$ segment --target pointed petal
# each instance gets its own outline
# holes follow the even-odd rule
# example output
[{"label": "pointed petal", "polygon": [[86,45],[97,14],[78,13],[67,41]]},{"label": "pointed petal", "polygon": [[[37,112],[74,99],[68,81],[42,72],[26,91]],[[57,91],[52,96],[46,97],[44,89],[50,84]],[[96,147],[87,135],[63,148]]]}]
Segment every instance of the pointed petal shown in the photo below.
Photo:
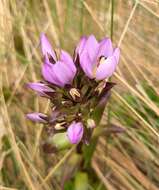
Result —
[{"label": "pointed petal", "polygon": [[75,75],[76,74],[72,72],[70,68],[71,67],[68,67],[66,63],[61,61],[57,61],[55,65],[54,63],[53,71],[54,69],[54,74],[55,72],[58,80],[58,82],[59,80],[62,85],[63,83],[62,87],[63,86],[66,84],[71,84],[73,79]]},{"label": "pointed petal", "polygon": [[89,57],[87,52],[83,52],[81,56],[80,57],[80,64],[83,70],[87,76],[91,79],[93,78],[93,66],[92,62]]},{"label": "pointed petal", "polygon": [[112,57],[108,57],[105,61],[104,63],[100,64],[98,68],[97,67],[96,78],[98,80],[102,80],[111,76],[115,70],[116,68],[117,63],[116,60],[115,56],[110,56]]},{"label": "pointed petal", "polygon": [[38,94],[43,95],[45,95],[45,92],[54,92],[54,90],[46,85],[47,84],[36,82],[32,82],[34,83],[28,83],[27,86],[33,90],[35,90]]},{"label": "pointed petal", "polygon": [[74,76],[76,72],[76,68],[72,59],[72,58],[66,51],[62,50],[61,49],[60,60],[60,61],[64,62],[67,66],[68,68],[69,66],[69,68],[72,72],[72,73]]},{"label": "pointed petal", "polygon": [[95,35],[90,35],[86,41],[86,39],[82,39],[84,40],[80,43],[84,43],[81,46],[83,45],[82,50],[80,53],[79,57],[80,63],[81,66],[83,70],[88,77],[92,79],[93,77],[93,69],[96,62],[96,57],[98,49],[98,45],[99,46],[97,41],[95,37],[93,36]]},{"label": "pointed petal", "polygon": [[112,56],[113,52],[113,48],[111,40],[112,39],[106,38],[102,40],[99,44],[98,56],[97,57],[103,56],[107,57]]},{"label": "pointed petal", "polygon": [[78,144],[81,140],[83,136],[84,129],[83,128],[83,124],[81,122],[75,123],[77,122],[73,122],[68,128],[67,131],[67,135],[69,139],[70,143],[74,144]]},{"label": "pointed petal", "polygon": [[41,46],[42,52],[46,59],[49,59],[48,54],[52,56],[52,57],[56,62],[56,57],[55,53],[52,49],[51,45],[48,40],[45,34],[43,33],[42,32],[40,40],[41,42]]},{"label": "pointed petal", "polygon": [[85,46],[87,39],[88,38],[84,36],[82,37],[81,37],[80,41],[77,46],[75,51],[77,55],[78,53],[80,55],[82,52]]},{"label": "pointed petal", "polygon": [[43,77],[45,80],[58,86],[61,86],[62,88],[63,84],[64,83],[61,83],[57,76],[57,74],[54,70],[54,68],[55,64],[52,64],[46,61],[45,62],[42,67],[42,73]]},{"label": "pointed petal", "polygon": [[46,123],[47,123],[48,116],[44,114],[36,112],[32,113],[30,113],[26,115],[27,118],[35,122]]},{"label": "pointed petal", "polygon": [[94,59],[95,60],[97,53],[99,45],[94,35],[90,35],[87,40],[84,47],[83,52],[84,54],[84,52],[88,52],[88,55],[90,59],[92,62],[93,65],[94,64],[96,63],[93,63]]}]

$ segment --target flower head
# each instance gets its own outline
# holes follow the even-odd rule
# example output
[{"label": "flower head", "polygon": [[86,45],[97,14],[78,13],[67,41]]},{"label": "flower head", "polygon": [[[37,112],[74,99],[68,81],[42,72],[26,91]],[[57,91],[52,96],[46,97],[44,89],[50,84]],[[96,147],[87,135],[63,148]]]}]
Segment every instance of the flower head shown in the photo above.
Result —
[{"label": "flower head", "polygon": [[46,123],[47,123],[48,117],[47,115],[43,114],[44,113],[32,112],[34,113],[30,113],[26,115],[27,118],[35,122]]},{"label": "flower head", "polygon": [[41,42],[42,52],[44,56],[44,63],[42,67],[42,74],[45,80],[58,86],[63,87],[67,84],[71,84],[76,73],[76,68],[73,61],[71,57],[66,51],[62,50],[61,50],[60,54],[59,59],[57,57],[55,53],[52,49],[50,44],[48,40],[44,34],[42,34],[41,37]]},{"label": "flower head", "polygon": [[109,38],[105,38],[101,41],[99,43],[93,35],[88,36],[90,37],[82,37],[76,49],[76,54],[78,54],[79,58],[80,64],[83,70],[88,77],[92,79],[94,78],[97,80],[102,80],[111,76],[115,70],[119,60],[120,51],[119,48],[117,48],[113,49],[112,43],[110,39]]},{"label": "flower head", "polygon": [[78,144],[81,140],[83,136],[84,129],[83,128],[83,124],[81,122],[77,122],[76,124],[76,122],[72,122],[70,126],[68,127],[67,132],[68,137],[70,142],[73,144]]},{"label": "flower head", "polygon": [[113,49],[112,43],[110,39],[106,38],[99,42],[96,39],[93,35],[86,37],[82,37],[75,51],[74,63],[71,56],[65,51],[61,50],[58,56],[51,46],[45,34],[41,34],[41,47],[44,60],[42,67],[42,75],[45,80],[44,82],[38,82],[28,83],[28,87],[37,92],[41,96],[48,98],[50,103],[50,113],[47,115],[36,112],[27,114],[27,118],[35,122],[45,123],[46,126],[44,132],[45,133],[44,138],[48,136],[49,137],[44,140],[50,148],[50,144],[54,145],[62,147],[66,147],[65,144],[78,144],[82,139],[82,143],[89,144],[95,127],[97,127],[99,123],[106,104],[110,95],[110,90],[115,84],[106,80],[102,80],[111,76],[115,70],[119,60],[120,53],[119,48]]}]

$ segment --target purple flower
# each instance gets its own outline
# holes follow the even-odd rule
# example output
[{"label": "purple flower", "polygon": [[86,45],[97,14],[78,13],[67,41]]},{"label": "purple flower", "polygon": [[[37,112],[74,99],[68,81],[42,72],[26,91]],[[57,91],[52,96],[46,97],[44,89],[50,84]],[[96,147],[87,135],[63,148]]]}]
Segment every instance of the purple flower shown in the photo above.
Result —
[{"label": "purple flower", "polygon": [[31,83],[28,83],[27,86],[38,93],[40,96],[47,96],[47,93],[52,93],[55,91],[53,89],[48,86],[47,85],[47,84],[35,82]]},{"label": "purple flower", "polygon": [[81,122],[72,122],[72,124],[68,127],[67,131],[67,135],[69,139],[69,141],[73,144],[78,144],[81,140],[83,136],[83,130],[84,132],[83,125]]},{"label": "purple flower", "polygon": [[26,115],[27,118],[35,122],[46,123],[47,123],[48,117],[47,115],[41,113],[35,112],[34,113],[30,113]]},{"label": "purple flower", "polygon": [[102,80],[111,76],[115,70],[117,65],[119,61],[120,50],[117,48],[113,49],[112,43],[110,39],[108,38],[104,38],[102,41],[98,42],[94,36],[94,35],[90,35],[89,37],[82,37],[76,49],[76,54],[80,55],[79,56],[80,64],[83,70],[88,77],[92,79],[94,78],[97,80]]},{"label": "purple flower", "polygon": [[45,61],[42,67],[42,74],[45,80],[58,86],[62,87],[66,85],[67,84],[71,84],[76,73],[76,68],[73,61],[71,57],[66,51],[62,50],[61,49],[60,55],[58,60],[57,57],[54,51],[53,51],[49,42],[44,34],[41,35],[41,40],[42,52],[44,56]]}]

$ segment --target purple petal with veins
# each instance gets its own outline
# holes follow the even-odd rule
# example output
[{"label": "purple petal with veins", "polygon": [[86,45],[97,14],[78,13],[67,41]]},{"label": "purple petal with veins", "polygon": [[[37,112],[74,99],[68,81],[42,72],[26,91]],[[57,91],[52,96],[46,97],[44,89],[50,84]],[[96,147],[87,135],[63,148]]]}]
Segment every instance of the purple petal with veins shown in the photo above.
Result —
[{"label": "purple petal with veins", "polygon": [[63,50],[61,50],[60,59],[60,61],[65,63],[70,70],[71,72],[72,70],[72,72],[73,78],[76,73],[76,68],[71,56],[65,51]]},{"label": "purple petal with veins", "polygon": [[102,80],[111,76],[115,70],[117,65],[119,61],[120,52],[119,48],[115,48],[117,49],[113,50],[111,39],[107,38],[105,38],[98,43],[96,39],[93,35],[91,35],[87,38],[88,37],[85,37],[81,39],[79,44],[76,49],[76,54],[78,54],[81,67],[85,73],[89,78],[98,80]]},{"label": "purple petal with veins", "polygon": [[87,52],[89,57],[92,62],[92,65],[96,64],[93,62],[96,56],[99,46],[99,45],[95,37],[93,36],[95,35],[90,35],[85,43],[85,44],[82,54],[86,52]]},{"label": "purple petal with veins", "polygon": [[71,84],[74,77],[75,73],[72,73],[72,70],[67,65],[65,62],[57,61],[55,65],[54,63],[53,70],[56,74],[57,77],[61,84],[60,86],[64,86],[66,84]]},{"label": "purple petal with veins", "polygon": [[80,63],[83,70],[88,77],[92,79],[93,77],[93,68],[92,61],[91,61],[87,52],[83,52],[81,56],[80,57]]},{"label": "purple petal with veins", "polygon": [[113,52],[113,48],[111,40],[112,39],[107,38],[103,39],[99,44],[99,47],[97,57],[103,56],[107,58],[107,57],[112,56]]},{"label": "purple petal with veins", "polygon": [[96,75],[96,79],[98,80],[102,80],[111,76],[112,75],[116,68],[116,62],[117,64],[115,57],[113,56],[109,57],[108,57],[103,64],[102,62],[97,69]]},{"label": "purple petal with veins", "polygon": [[75,52],[77,54],[81,55],[81,53],[82,53],[86,43],[87,39],[88,38],[84,36],[82,37],[81,37],[80,41],[77,46]]},{"label": "purple petal with veins", "polygon": [[47,81],[61,87],[63,86],[63,83],[59,82],[61,81],[59,80],[57,75],[59,74],[57,73],[55,73],[54,68],[54,66],[55,64],[48,63],[46,60],[42,67],[42,75],[46,81]]},{"label": "purple petal with veins", "polygon": [[[45,61],[42,67],[42,74],[45,80],[49,82],[58,86],[63,87],[67,84],[71,84],[76,73],[76,68],[73,61],[71,56],[65,51],[61,50],[60,57],[58,61],[53,50],[52,49],[50,44],[48,40],[45,35],[46,34],[41,34],[41,41],[42,53],[43,53],[45,57]],[[51,59],[50,57],[51,55]]]}]

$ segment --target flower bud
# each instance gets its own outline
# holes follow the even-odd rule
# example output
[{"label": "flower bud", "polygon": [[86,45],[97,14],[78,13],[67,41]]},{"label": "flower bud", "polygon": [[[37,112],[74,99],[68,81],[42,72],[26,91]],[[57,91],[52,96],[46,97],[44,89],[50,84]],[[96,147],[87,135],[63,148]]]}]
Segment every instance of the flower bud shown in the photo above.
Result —
[{"label": "flower bud", "polygon": [[50,93],[54,93],[55,91],[47,85],[43,83],[35,82],[31,83],[28,83],[27,86],[38,93],[40,96],[49,96],[46,94]]},{"label": "flower bud", "polygon": [[27,118],[35,122],[46,123],[47,123],[48,117],[47,115],[41,113],[35,112],[34,113],[30,113],[26,115]]},{"label": "flower bud", "polygon": [[83,124],[80,122],[75,123],[77,122],[73,122],[68,128],[67,133],[67,137],[68,135],[69,140],[71,143],[72,144],[78,144],[81,140],[82,139],[84,130],[83,129]]}]

